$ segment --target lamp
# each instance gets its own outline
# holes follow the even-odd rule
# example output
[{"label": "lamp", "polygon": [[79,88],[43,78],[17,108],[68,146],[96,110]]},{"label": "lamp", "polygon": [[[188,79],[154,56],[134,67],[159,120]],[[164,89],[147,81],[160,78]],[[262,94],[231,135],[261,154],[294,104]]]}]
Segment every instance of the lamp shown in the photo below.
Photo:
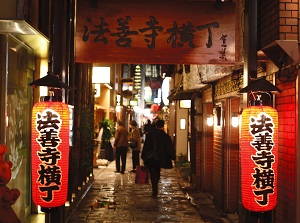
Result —
[{"label": "lamp", "polygon": [[237,127],[239,126],[239,118],[237,114],[236,113],[232,113],[231,122],[232,127],[236,128]]},{"label": "lamp", "polygon": [[92,83],[98,83],[109,84],[110,82],[110,67],[93,67],[92,72]]},{"label": "lamp", "polygon": [[112,89],[111,85],[110,84],[110,67],[100,67],[94,66],[92,70],[92,83],[94,84],[95,92],[95,98],[100,97],[101,85],[102,84],[103,84],[110,89]]},{"label": "lamp", "polygon": [[[261,78],[251,82],[247,87],[240,90],[240,93],[247,93],[252,95],[254,103],[243,110],[241,115],[240,148],[241,172],[241,185],[242,203],[245,208],[250,211],[259,212],[270,211],[276,206],[277,200],[278,158],[278,112],[270,106],[266,106],[267,102],[263,100],[262,96],[266,95],[270,99],[267,104],[271,104],[271,92],[283,92],[264,78]],[[268,184],[261,184],[259,181],[260,176],[266,173],[270,173]],[[267,158],[267,162],[263,160]]]},{"label": "lamp", "polygon": [[[57,99],[52,97],[47,96],[42,98],[43,101],[37,103],[33,106],[32,115],[32,126],[31,139],[32,137],[31,145],[32,151],[31,155],[32,163],[32,197],[35,204],[42,206],[44,212],[48,211],[52,208],[58,207],[66,203],[68,190],[69,150],[69,142],[70,126],[69,122],[70,116],[68,104],[63,103],[57,96]],[[50,184],[47,177],[45,177],[45,172],[50,169],[56,169],[55,173],[57,179]],[[51,152],[51,158],[47,158]]]},{"label": "lamp", "polygon": [[[70,135],[70,110],[67,104],[63,103],[61,96],[54,96],[52,94],[49,96],[42,96],[40,102],[33,105],[32,114],[31,149],[31,181],[32,197],[33,201],[36,205],[41,206],[42,211],[51,213],[56,208],[62,205],[64,205],[67,200],[68,188],[69,157]],[[29,83],[30,86],[43,86],[50,87],[54,89],[61,89],[59,88],[72,89],[66,84],[58,79],[59,75],[54,75],[49,71],[46,76]],[[56,180],[50,183],[45,175],[46,171],[55,168]],[[47,158],[47,154],[51,154],[53,155],[50,160]]]},{"label": "lamp", "polygon": [[120,112],[121,110],[121,104],[120,106],[121,102],[121,96],[122,95],[118,94],[116,96],[116,112]]},{"label": "lamp", "polygon": [[119,103],[121,102],[121,96],[122,95],[118,94],[116,96],[116,102]]},{"label": "lamp", "polygon": [[191,100],[180,100],[179,107],[182,108],[191,108]]},{"label": "lamp", "polygon": [[[241,115],[241,128],[240,149],[241,171],[241,185],[242,205],[248,210],[258,212],[270,211],[276,206],[277,200],[277,194],[278,188],[277,186],[278,172],[278,112],[273,107],[260,105],[261,106],[250,106],[244,109]],[[269,179],[267,184],[261,184],[259,180],[262,175],[270,173],[272,174],[268,175]]]},{"label": "lamp", "polygon": [[180,130],[182,130],[186,129],[186,119],[182,118],[184,119],[180,119]]},{"label": "lamp", "polygon": [[214,122],[214,119],[212,115],[209,115],[207,118],[207,126],[213,126]]},{"label": "lamp", "polygon": [[136,100],[130,100],[129,103],[130,106],[138,106],[138,101]]}]

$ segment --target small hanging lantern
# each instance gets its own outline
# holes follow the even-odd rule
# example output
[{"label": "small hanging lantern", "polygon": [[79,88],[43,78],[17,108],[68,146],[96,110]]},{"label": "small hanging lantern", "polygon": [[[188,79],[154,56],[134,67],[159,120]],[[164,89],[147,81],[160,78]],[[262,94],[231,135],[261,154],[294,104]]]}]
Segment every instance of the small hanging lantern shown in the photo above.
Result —
[{"label": "small hanging lantern", "polygon": [[45,208],[52,208],[64,205],[67,199],[68,186],[69,144],[69,110],[68,105],[58,100],[54,101],[52,96],[48,96],[43,99],[49,99],[37,103],[33,106],[32,117],[32,197],[35,204]]}]

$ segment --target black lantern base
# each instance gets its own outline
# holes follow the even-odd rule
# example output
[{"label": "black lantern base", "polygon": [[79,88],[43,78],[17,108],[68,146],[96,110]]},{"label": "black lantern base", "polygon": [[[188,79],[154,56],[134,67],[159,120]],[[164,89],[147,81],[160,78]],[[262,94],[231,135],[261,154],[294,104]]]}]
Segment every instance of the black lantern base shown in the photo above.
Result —
[{"label": "black lantern base", "polygon": [[41,206],[41,211],[47,213],[55,213],[59,211],[59,207],[50,208],[42,207]]}]

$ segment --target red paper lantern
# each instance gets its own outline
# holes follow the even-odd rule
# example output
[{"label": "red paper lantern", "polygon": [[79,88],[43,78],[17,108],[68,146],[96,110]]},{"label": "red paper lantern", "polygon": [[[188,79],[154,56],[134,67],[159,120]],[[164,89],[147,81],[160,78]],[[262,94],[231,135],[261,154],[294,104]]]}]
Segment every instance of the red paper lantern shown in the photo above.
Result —
[{"label": "red paper lantern", "polygon": [[45,208],[51,208],[63,205],[67,201],[68,183],[69,145],[69,109],[66,103],[58,102],[39,102],[34,105],[32,113],[32,196],[35,204]]},{"label": "red paper lantern", "polygon": [[251,211],[262,212],[271,210],[276,206],[277,198],[277,182],[278,174],[277,176],[278,156],[278,115],[276,110],[268,106],[252,106],[243,110],[242,115],[241,138],[241,181],[242,203],[245,208]]}]

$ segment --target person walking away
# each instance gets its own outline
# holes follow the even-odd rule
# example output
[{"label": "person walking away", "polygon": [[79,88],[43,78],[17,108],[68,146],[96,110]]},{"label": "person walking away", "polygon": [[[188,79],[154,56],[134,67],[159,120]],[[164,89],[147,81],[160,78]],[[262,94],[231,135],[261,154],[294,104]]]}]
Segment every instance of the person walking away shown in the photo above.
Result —
[{"label": "person walking away", "polygon": [[[117,129],[115,133],[115,139],[113,147],[116,149],[116,170],[115,172],[124,174],[126,167],[127,152],[128,146],[128,136],[129,134],[122,121],[118,120],[117,123]],[[120,159],[122,163],[122,166],[120,166]]]},{"label": "person walking away", "polygon": [[144,125],[144,134],[146,134],[150,132],[151,128],[151,121],[149,118],[147,121],[147,124]]},{"label": "person walking away", "polygon": [[[156,121],[156,129],[146,135],[146,137],[143,148],[141,157],[144,161],[144,165],[148,167],[152,186],[152,195],[155,196],[158,194],[158,183],[160,179],[160,174],[161,168],[167,169],[171,169],[173,166],[172,160],[176,160],[176,156],[174,146],[170,136],[164,132],[164,121],[160,119]],[[147,159],[149,152],[155,152],[154,142],[156,143],[157,161],[155,162],[150,162]]]},{"label": "person walking away", "polygon": [[156,130],[156,123],[159,119],[160,120],[158,116],[156,116],[153,120],[151,126],[150,131],[152,131]]},{"label": "person walking away", "polygon": [[137,142],[136,147],[132,148],[132,162],[133,170],[130,171],[132,172],[136,172],[136,166],[139,165],[140,165],[140,157],[141,143],[140,132],[137,126],[137,122],[134,120],[133,119],[130,123],[130,125],[132,129],[130,138],[136,141]]}]

